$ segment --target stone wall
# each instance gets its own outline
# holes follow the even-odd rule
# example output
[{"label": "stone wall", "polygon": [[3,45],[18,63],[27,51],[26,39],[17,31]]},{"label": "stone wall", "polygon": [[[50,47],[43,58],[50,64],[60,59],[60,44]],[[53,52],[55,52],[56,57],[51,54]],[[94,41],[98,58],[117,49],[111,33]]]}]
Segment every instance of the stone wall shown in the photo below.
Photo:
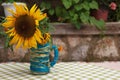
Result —
[{"label": "stone wall", "polygon": [[[81,29],[80,30],[76,30],[74,26],[70,24],[53,24],[55,28],[55,31],[52,33],[51,33],[53,37],[53,43],[58,46],[62,46],[63,48],[63,49],[59,54],[59,61],[88,61],[86,62],[93,61],[107,61],[105,60],[111,61],[115,61],[120,60],[120,27],[120,23],[118,22],[114,23],[106,23],[106,30],[102,32],[94,27],[92,26],[86,25],[82,25]],[[7,61],[29,61],[29,55],[30,57],[29,50],[25,50],[21,49],[18,50],[13,52],[9,49],[3,49],[3,47],[1,44],[0,51],[0,62]],[[54,55],[53,56],[53,52],[51,52],[51,60]],[[1,39],[0,43],[2,44],[4,40],[3,41],[1,37]]]}]

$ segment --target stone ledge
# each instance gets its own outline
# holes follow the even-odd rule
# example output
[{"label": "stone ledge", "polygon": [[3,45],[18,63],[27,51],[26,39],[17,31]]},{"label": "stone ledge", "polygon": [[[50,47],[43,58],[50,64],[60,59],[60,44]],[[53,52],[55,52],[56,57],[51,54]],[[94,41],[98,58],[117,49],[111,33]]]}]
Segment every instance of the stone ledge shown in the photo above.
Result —
[{"label": "stone ledge", "polygon": [[[77,30],[79,29],[76,29],[74,25],[67,23],[53,23],[51,24],[55,27],[55,31],[50,34],[55,35],[100,35],[101,33],[100,29],[99,31],[95,26],[86,25],[82,25],[81,28],[82,29]],[[106,35],[115,35],[120,34],[120,22],[108,22],[105,24],[106,30],[102,32],[105,34]]]}]

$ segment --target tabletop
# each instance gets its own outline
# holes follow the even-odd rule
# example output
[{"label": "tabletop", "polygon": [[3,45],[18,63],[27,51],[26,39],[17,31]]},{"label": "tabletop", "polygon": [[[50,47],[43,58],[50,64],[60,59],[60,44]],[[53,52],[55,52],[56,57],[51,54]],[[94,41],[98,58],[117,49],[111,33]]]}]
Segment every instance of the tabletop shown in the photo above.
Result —
[{"label": "tabletop", "polygon": [[6,63],[0,63],[0,80],[120,80],[120,72],[119,70],[115,70],[107,68],[104,68],[104,67],[92,64],[83,63],[77,62],[61,62],[57,63],[54,67],[51,68],[50,73],[49,73],[45,75],[32,75],[29,69],[30,64],[28,63],[23,63],[13,62],[10,62]]}]

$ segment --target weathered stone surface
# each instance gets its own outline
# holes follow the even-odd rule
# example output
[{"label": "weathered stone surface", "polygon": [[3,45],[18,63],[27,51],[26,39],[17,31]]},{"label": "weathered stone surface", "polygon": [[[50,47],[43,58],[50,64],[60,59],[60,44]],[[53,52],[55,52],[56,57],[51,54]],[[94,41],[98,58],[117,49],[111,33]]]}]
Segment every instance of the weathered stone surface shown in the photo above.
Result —
[{"label": "weathered stone surface", "polygon": [[[57,47],[62,46],[63,48],[63,50],[59,52],[59,59],[60,61],[65,60],[65,61],[68,60],[68,52],[67,51],[68,47],[66,43],[62,41],[62,38],[56,37],[54,37],[53,40],[53,44],[59,46]],[[53,56],[53,55],[52,54],[52,56]]]},{"label": "weathered stone surface", "polygon": [[79,42],[75,42],[78,43],[78,46],[75,47],[71,52],[72,52],[71,56],[71,60],[74,61],[82,61],[86,59],[84,58],[86,58],[89,47],[89,42],[90,44],[91,38],[89,37],[83,38],[79,37]]},{"label": "weathered stone surface", "polygon": [[28,51],[25,55],[23,59],[20,61],[25,62],[29,62],[30,60],[30,51],[28,49]]},{"label": "weathered stone surface", "polygon": [[8,59],[11,61],[20,61],[24,58],[25,54],[29,51],[27,50],[25,50],[21,48],[15,49],[15,46],[13,46],[13,52],[10,48],[8,54]]},{"label": "weathered stone surface", "polygon": [[[8,61],[8,57],[7,59],[8,55],[8,53],[7,55],[8,51],[4,46],[5,42],[4,44],[5,38],[4,37],[0,35],[0,62],[4,62]],[[0,27],[1,27],[1,26],[0,25]]]},{"label": "weathered stone surface", "polygon": [[71,58],[72,61],[82,61],[86,58],[88,49],[89,47],[89,45],[83,45],[79,46],[75,49],[74,50],[72,53]]},{"label": "weathered stone surface", "polygon": [[72,48],[73,48],[77,46],[77,44],[78,46],[80,42],[80,38],[77,36],[70,36],[72,37],[67,37],[68,43],[71,49]]},{"label": "weathered stone surface", "polygon": [[8,50],[3,47],[0,46],[0,62],[4,62],[8,61],[8,57],[7,59],[8,56],[7,52],[8,54]]},{"label": "weathered stone surface", "polygon": [[114,57],[112,58],[116,57],[119,57],[118,50],[117,52],[117,47],[115,46],[115,42],[113,38],[110,37],[106,37],[98,41],[94,51],[93,50],[93,55],[97,56],[99,58],[104,58],[105,57],[110,58]]}]

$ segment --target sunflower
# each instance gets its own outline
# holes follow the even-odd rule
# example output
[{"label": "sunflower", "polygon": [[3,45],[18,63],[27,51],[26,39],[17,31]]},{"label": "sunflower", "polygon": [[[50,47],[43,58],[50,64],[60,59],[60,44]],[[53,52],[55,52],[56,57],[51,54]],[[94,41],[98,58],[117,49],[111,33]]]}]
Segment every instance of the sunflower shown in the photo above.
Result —
[{"label": "sunflower", "polygon": [[6,32],[10,38],[9,46],[10,45],[11,45],[15,44],[16,46],[16,48],[22,47],[26,49],[27,48],[33,48],[31,47],[37,48],[37,43],[41,44],[45,44],[48,40],[49,42],[50,37],[49,33],[46,33],[44,36],[38,28],[39,24],[39,21],[44,20],[42,19],[46,18],[46,13],[43,14],[40,10],[36,5],[35,3],[29,11],[26,5],[22,6],[24,5],[18,5],[15,3],[14,2],[14,6],[16,10],[17,11],[14,11],[10,9],[8,9],[10,13],[11,11],[12,15],[13,16],[9,16],[5,18],[6,20],[7,21],[3,23],[2,26],[8,30]]}]

